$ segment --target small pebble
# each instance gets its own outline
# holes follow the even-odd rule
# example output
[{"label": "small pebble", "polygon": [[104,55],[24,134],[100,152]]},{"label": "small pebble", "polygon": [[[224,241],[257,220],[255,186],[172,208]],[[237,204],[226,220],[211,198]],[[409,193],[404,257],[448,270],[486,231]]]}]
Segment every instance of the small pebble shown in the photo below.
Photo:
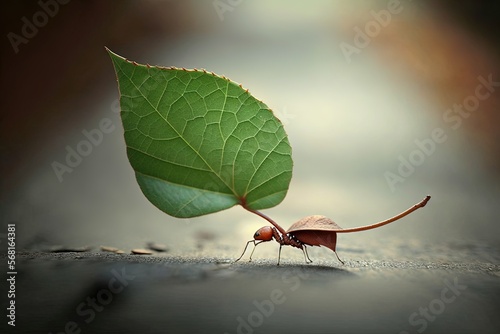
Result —
[{"label": "small pebble", "polygon": [[91,250],[91,248],[90,246],[78,247],[68,247],[57,245],[59,246],[55,246],[51,247],[49,251],[54,253],[71,252],[87,252]]},{"label": "small pebble", "polygon": [[151,255],[154,254],[150,251],[145,249],[132,249],[131,253],[133,254],[140,255]]},{"label": "small pebble", "polygon": [[166,252],[168,250],[166,246],[167,245],[151,242],[150,241],[147,245],[148,248],[155,251],[160,252]]},{"label": "small pebble", "polygon": [[125,253],[124,251],[114,247],[104,246],[102,246],[100,247],[102,251],[115,253],[116,254],[121,254]]}]

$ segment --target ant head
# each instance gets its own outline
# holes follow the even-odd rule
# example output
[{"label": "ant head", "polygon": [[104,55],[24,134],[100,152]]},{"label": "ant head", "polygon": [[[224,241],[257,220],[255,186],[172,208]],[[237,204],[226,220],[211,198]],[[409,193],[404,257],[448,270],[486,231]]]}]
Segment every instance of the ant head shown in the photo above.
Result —
[{"label": "ant head", "polygon": [[257,240],[269,241],[272,240],[273,236],[273,232],[272,227],[268,226],[265,226],[256,231],[254,235],[254,239]]}]

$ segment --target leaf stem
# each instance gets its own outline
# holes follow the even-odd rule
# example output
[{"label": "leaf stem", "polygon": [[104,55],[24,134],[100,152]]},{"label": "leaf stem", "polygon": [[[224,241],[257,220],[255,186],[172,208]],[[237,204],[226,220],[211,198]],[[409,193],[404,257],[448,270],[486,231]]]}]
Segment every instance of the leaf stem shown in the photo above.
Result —
[{"label": "leaf stem", "polygon": [[266,215],[256,210],[253,210],[248,208],[244,205],[242,205],[246,210],[257,215],[266,220],[279,230],[279,231],[282,235],[286,235],[286,231],[272,219]]},{"label": "leaf stem", "polygon": [[398,220],[406,216],[416,210],[425,206],[430,199],[432,197],[428,195],[420,202],[403,212],[393,217],[383,221],[373,224],[359,227],[342,229],[335,232],[339,233],[356,232],[363,231],[379,227],[390,223]]}]

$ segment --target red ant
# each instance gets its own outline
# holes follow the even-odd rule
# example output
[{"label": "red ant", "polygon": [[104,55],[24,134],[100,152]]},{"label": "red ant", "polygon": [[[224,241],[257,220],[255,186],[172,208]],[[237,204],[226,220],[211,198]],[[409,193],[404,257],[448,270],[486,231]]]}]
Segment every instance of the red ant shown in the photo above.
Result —
[{"label": "red ant", "polygon": [[250,255],[250,262],[256,246],[264,242],[270,241],[274,238],[280,245],[278,257],[278,264],[279,266],[282,246],[287,245],[303,250],[306,263],[312,262],[307,253],[306,245],[311,246],[324,246],[330,248],[335,254],[340,262],[344,264],[336,252],[336,233],[356,232],[363,231],[379,227],[390,223],[400,219],[414,211],[425,206],[431,197],[427,195],[423,200],[405,211],[389,219],[370,225],[352,228],[343,229],[330,219],[324,216],[314,215],[303,218],[294,224],[286,231],[269,217],[257,211],[246,209],[260,216],[270,222],[274,227],[266,226],[261,228],[255,232],[253,240],[248,241],[241,256],[235,262],[239,261],[243,256],[249,244],[254,242],[254,248]]}]

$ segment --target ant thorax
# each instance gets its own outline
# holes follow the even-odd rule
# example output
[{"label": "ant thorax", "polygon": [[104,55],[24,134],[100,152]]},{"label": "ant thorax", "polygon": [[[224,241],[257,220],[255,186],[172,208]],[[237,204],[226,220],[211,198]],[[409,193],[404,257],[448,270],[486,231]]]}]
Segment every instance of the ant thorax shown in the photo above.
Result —
[{"label": "ant thorax", "polygon": [[275,227],[271,227],[273,234],[274,239],[279,243],[282,244],[284,244],[282,235],[281,234]]}]

